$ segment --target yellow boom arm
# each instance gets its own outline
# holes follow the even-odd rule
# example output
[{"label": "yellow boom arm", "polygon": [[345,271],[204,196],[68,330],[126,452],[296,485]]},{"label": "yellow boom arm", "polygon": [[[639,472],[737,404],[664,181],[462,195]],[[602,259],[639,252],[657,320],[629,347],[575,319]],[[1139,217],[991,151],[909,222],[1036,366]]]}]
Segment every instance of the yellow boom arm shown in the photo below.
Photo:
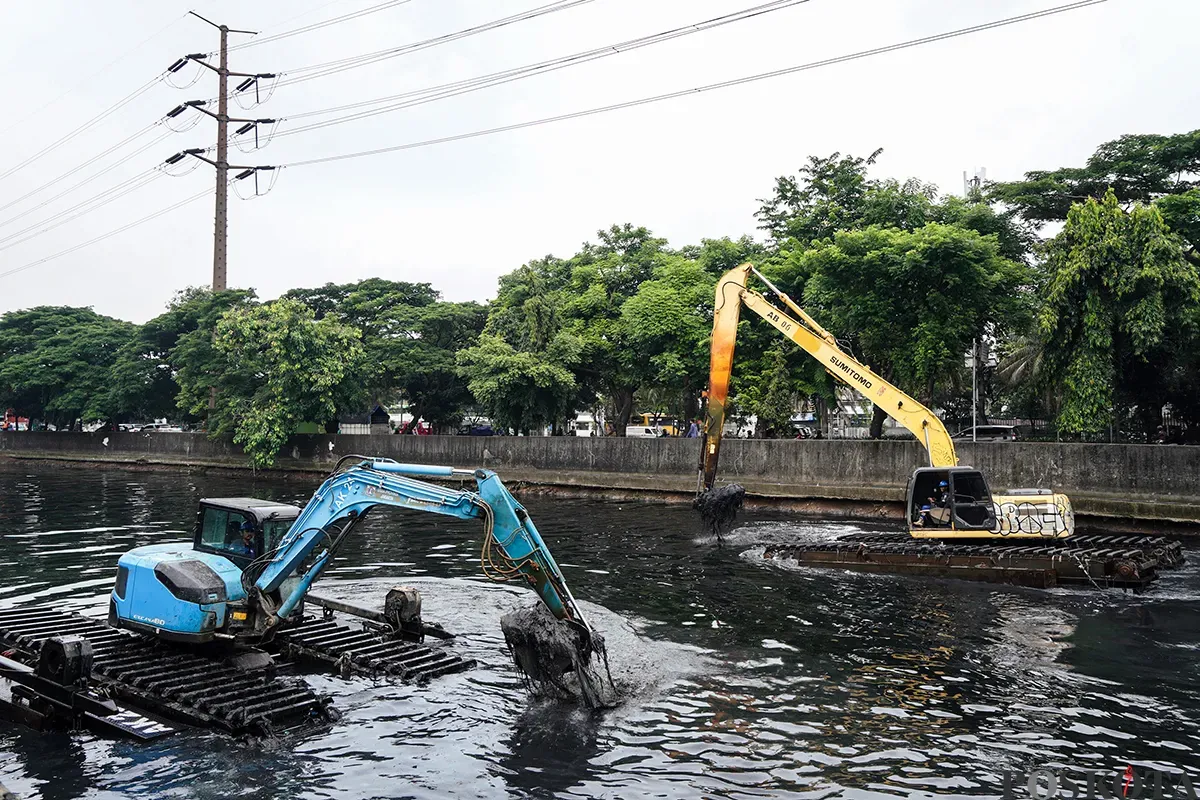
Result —
[{"label": "yellow boom arm", "polygon": [[[704,489],[712,487],[715,480],[741,305],[757,314],[823,364],[828,372],[843,383],[857,391],[914,434],[927,448],[931,466],[954,466],[958,463],[953,443],[941,420],[929,409],[875,373],[841,349],[832,335],[818,324],[785,294],[779,291],[750,264],[744,264],[729,271],[717,282],[711,351],[710,374],[701,477]],[[746,286],[751,271],[763,280],[802,321],[798,321],[773,305],[760,294]]]}]

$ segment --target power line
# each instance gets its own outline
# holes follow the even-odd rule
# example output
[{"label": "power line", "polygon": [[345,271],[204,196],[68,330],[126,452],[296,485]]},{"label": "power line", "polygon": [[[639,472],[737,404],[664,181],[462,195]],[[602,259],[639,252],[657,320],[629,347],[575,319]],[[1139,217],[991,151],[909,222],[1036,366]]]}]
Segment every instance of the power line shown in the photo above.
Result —
[{"label": "power line", "polygon": [[[151,124],[127,137],[121,141],[87,160],[81,164],[65,172],[36,188],[0,207],[1,212],[33,196],[58,183],[121,148],[140,137],[154,130],[157,124]],[[130,155],[127,160],[137,153]]]},{"label": "power line", "polygon": [[228,50],[231,52],[292,37],[343,22],[348,21],[412,2],[412,0],[389,0],[377,5],[361,10],[270,36],[231,46]]},{"label": "power line", "polygon": [[328,109],[305,112],[284,117],[283,121],[332,113],[399,100],[404,102],[290,129],[275,135],[288,136],[424,104],[540,75],[638,49],[671,41],[678,38],[761,16],[776,11],[806,3],[812,0],[776,0],[717,17],[678,27],[654,34],[540,62],[441,85]]},{"label": "power line", "polygon": [[[151,174],[153,170],[146,170],[90,197],[35,223],[31,227],[7,236],[0,239],[0,243],[21,235],[39,226],[73,212],[96,200],[100,199],[113,192],[120,190],[130,183]],[[0,222],[0,227],[4,227],[38,210],[39,206]]]},{"label": "power line", "polygon": [[[545,118],[400,145],[293,162],[282,166],[287,167],[304,166],[394,152],[479,137],[649,104],[661,101],[744,84],[875,56],[1063,13],[1103,3],[1108,0],[1079,0],[1074,2],[1038,11],[850,54],[692,88]],[[1,279],[69,254],[149,221],[209,194],[213,190],[208,189],[114,230],[49,256],[0,273]],[[121,196],[142,187],[127,180],[127,187]],[[113,196],[104,203],[117,199]]]},{"label": "power line", "polygon": [[13,121],[6,127],[0,130],[0,134],[5,133],[30,119],[46,109],[54,105],[131,55],[146,44],[159,36],[187,16],[186,12],[168,23],[157,31],[130,48],[124,53],[88,75],[84,80],[61,93],[53,99],[22,117]]},{"label": "power line", "polygon": [[37,205],[0,223],[1,228],[36,211],[76,190],[132,160],[137,156],[153,147],[172,134],[165,130],[162,134],[131,153],[125,158],[115,162],[102,170],[74,184]]},{"label": "power line", "polygon": [[346,2],[346,0],[328,0],[305,11],[280,21],[264,30],[268,30],[285,25],[334,5]]},{"label": "power line", "polygon": [[111,231],[57,253],[0,273],[0,279],[8,277],[64,256],[131,229],[197,200],[212,193],[214,189],[208,188],[192,196]]},{"label": "power line", "polygon": [[1108,0],[1081,0],[1064,5],[907,41],[822,60],[692,88],[529,121],[405,144],[282,164],[280,168],[303,166],[377,155],[469,139],[640,106],[714,90],[736,86],[884,54],[1067,12],[1103,3]]},{"label": "power line", "polygon": [[132,92],[116,103],[29,157],[0,174],[0,180],[6,178],[36,161],[94,126],[150,89],[161,81],[167,73],[164,72]]},{"label": "power line", "polygon": [[10,249],[40,236],[52,230],[86,215],[140,188],[161,177],[162,173],[156,170],[151,170],[135,176],[32,226],[0,239],[0,251]]},{"label": "power line", "polygon": [[307,72],[311,74],[281,79],[277,85],[289,85],[315,79],[384,60],[441,45],[517,23],[589,3],[595,0],[558,0],[552,3],[455,32],[395,47],[305,67],[299,67],[279,74],[284,75]]}]

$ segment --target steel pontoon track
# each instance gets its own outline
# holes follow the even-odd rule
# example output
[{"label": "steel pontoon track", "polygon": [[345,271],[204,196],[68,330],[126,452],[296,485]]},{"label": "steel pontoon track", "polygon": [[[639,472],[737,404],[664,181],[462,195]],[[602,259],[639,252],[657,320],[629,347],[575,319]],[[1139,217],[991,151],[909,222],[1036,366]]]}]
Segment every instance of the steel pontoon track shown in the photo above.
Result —
[{"label": "steel pontoon track", "polygon": [[22,662],[35,664],[43,641],[54,636],[73,634],[87,638],[94,652],[91,680],[99,689],[134,706],[192,725],[217,728],[232,733],[266,733],[326,716],[330,700],[317,694],[300,678],[280,676],[272,669],[244,670],[216,658],[165,645],[148,638],[117,630],[98,620],[46,607],[27,607],[0,610],[0,647]]},{"label": "steel pontoon track", "polygon": [[344,674],[353,673],[388,676],[405,682],[424,683],[438,676],[470,669],[477,663],[441,648],[389,637],[367,627],[358,630],[337,622],[319,618],[303,620],[278,632],[270,646],[288,660],[307,660],[329,666]]},{"label": "steel pontoon track", "polygon": [[868,572],[920,575],[1048,588],[1059,585],[1070,585],[1143,590],[1156,580],[1160,571],[1182,565],[1184,557],[1181,543],[1161,537],[1085,535],[1046,541],[1025,539],[942,542],[914,539],[904,534],[856,533],[829,542],[768,547],[762,555],[767,560],[791,560],[800,564]]},{"label": "steel pontoon track", "polygon": [[[43,642],[54,636],[76,635],[86,638],[94,651],[90,684],[105,695],[122,700],[130,706],[196,727],[212,727],[231,733],[268,733],[334,717],[329,698],[318,694],[299,677],[281,675],[274,666],[248,670],[227,662],[221,654],[162,643],[150,637],[115,629],[104,621],[47,607],[0,608],[0,652],[30,666],[36,664]],[[424,683],[438,676],[470,669],[475,662],[440,648],[394,638],[383,631],[364,626],[361,631],[329,619],[303,619],[280,630],[266,646],[285,661],[308,661],[348,674],[354,672],[382,676],[406,682]]]}]

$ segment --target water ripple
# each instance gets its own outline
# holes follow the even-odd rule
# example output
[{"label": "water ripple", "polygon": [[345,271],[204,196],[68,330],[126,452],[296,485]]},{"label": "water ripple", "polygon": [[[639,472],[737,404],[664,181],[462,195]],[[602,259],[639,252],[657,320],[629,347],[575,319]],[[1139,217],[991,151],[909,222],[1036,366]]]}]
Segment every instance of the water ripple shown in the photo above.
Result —
[{"label": "water ripple", "polygon": [[[306,680],[333,697],[344,718],[326,729],[253,746],[199,730],[147,745],[0,728],[0,780],[24,795],[63,798],[355,798],[414,797],[911,798],[1001,797],[1004,771],[1044,766],[1185,771],[1200,784],[1200,568],[1187,566],[1143,596],[1033,590],[764,566],[740,554],[768,544],[819,539],[880,526],[790,521],[783,515],[759,513],[741,523],[722,546],[700,534],[685,507],[532,498],[529,507],[593,620],[607,633],[614,672],[630,695],[622,707],[598,716],[528,697],[510,668],[497,620],[512,605],[531,600],[528,591],[478,580],[478,527],[452,520],[382,513],[371,517],[345,546],[321,591],[375,604],[393,583],[417,584],[425,596],[425,614],[459,634],[452,646],[480,666],[424,687],[313,675]],[[200,496],[247,495],[301,503],[312,487],[304,482],[40,468],[0,474],[0,603],[54,602],[68,609],[102,616],[117,556],[132,546],[188,538]]]}]

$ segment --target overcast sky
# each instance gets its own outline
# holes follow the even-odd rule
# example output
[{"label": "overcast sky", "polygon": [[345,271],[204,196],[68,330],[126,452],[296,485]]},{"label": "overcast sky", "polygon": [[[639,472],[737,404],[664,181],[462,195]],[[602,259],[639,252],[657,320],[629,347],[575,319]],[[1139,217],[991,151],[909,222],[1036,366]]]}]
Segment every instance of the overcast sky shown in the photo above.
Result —
[{"label": "overcast sky", "polygon": [[[430,282],[449,300],[489,299],[499,275],[543,254],[570,255],[599,228],[626,221],[646,226],[678,246],[712,237],[757,234],[753,213],[777,176],[794,172],[808,154],[884,152],[875,175],[930,180],[947,192],[962,192],[962,171],[986,166],[989,179],[1011,179],[1027,170],[1079,164],[1102,142],[1130,132],[1175,133],[1200,127],[1199,1],[1195,0],[1111,0],[1101,5],[918,48],[628,110],[374,157],[284,169],[268,196],[230,201],[229,283],[270,299],[289,288],[372,277]],[[412,142],[549,116],[819,60],[1061,4],[1066,0],[813,0],[747,21],[468,95],[275,140],[258,152],[229,151],[234,164],[279,164]],[[104,0],[7,1],[1,38],[1,174],[139,88],[183,54],[216,50],[218,32],[184,12],[191,9],[231,27],[261,30],[260,38],[377,5],[383,0]],[[595,0],[577,7],[336,75],[279,87],[269,101],[249,111],[230,105],[239,116],[281,117],[418,89],[619,42],[747,8],[764,0]],[[159,313],[178,289],[211,282],[213,201],[210,195],[134,229],[2,279],[0,312],[43,304],[82,305],[139,323]],[[92,239],[200,192],[214,180],[208,165],[180,177],[164,176],[45,234],[12,246],[73,205],[146,172],[180,149],[211,145],[216,123],[208,120],[154,144],[159,127],[69,178],[0,212],[0,272],[12,270]],[[414,0],[352,21],[234,51],[230,68],[246,72],[288,71],[450,33],[545,4],[550,0]],[[162,82],[56,150],[0,180],[2,207],[154,123],[180,102],[216,95],[216,76],[191,64],[173,77],[198,83],[181,91]],[[126,158],[122,164],[75,191],[36,209],[72,184]],[[281,123],[281,133],[320,117]]]}]

